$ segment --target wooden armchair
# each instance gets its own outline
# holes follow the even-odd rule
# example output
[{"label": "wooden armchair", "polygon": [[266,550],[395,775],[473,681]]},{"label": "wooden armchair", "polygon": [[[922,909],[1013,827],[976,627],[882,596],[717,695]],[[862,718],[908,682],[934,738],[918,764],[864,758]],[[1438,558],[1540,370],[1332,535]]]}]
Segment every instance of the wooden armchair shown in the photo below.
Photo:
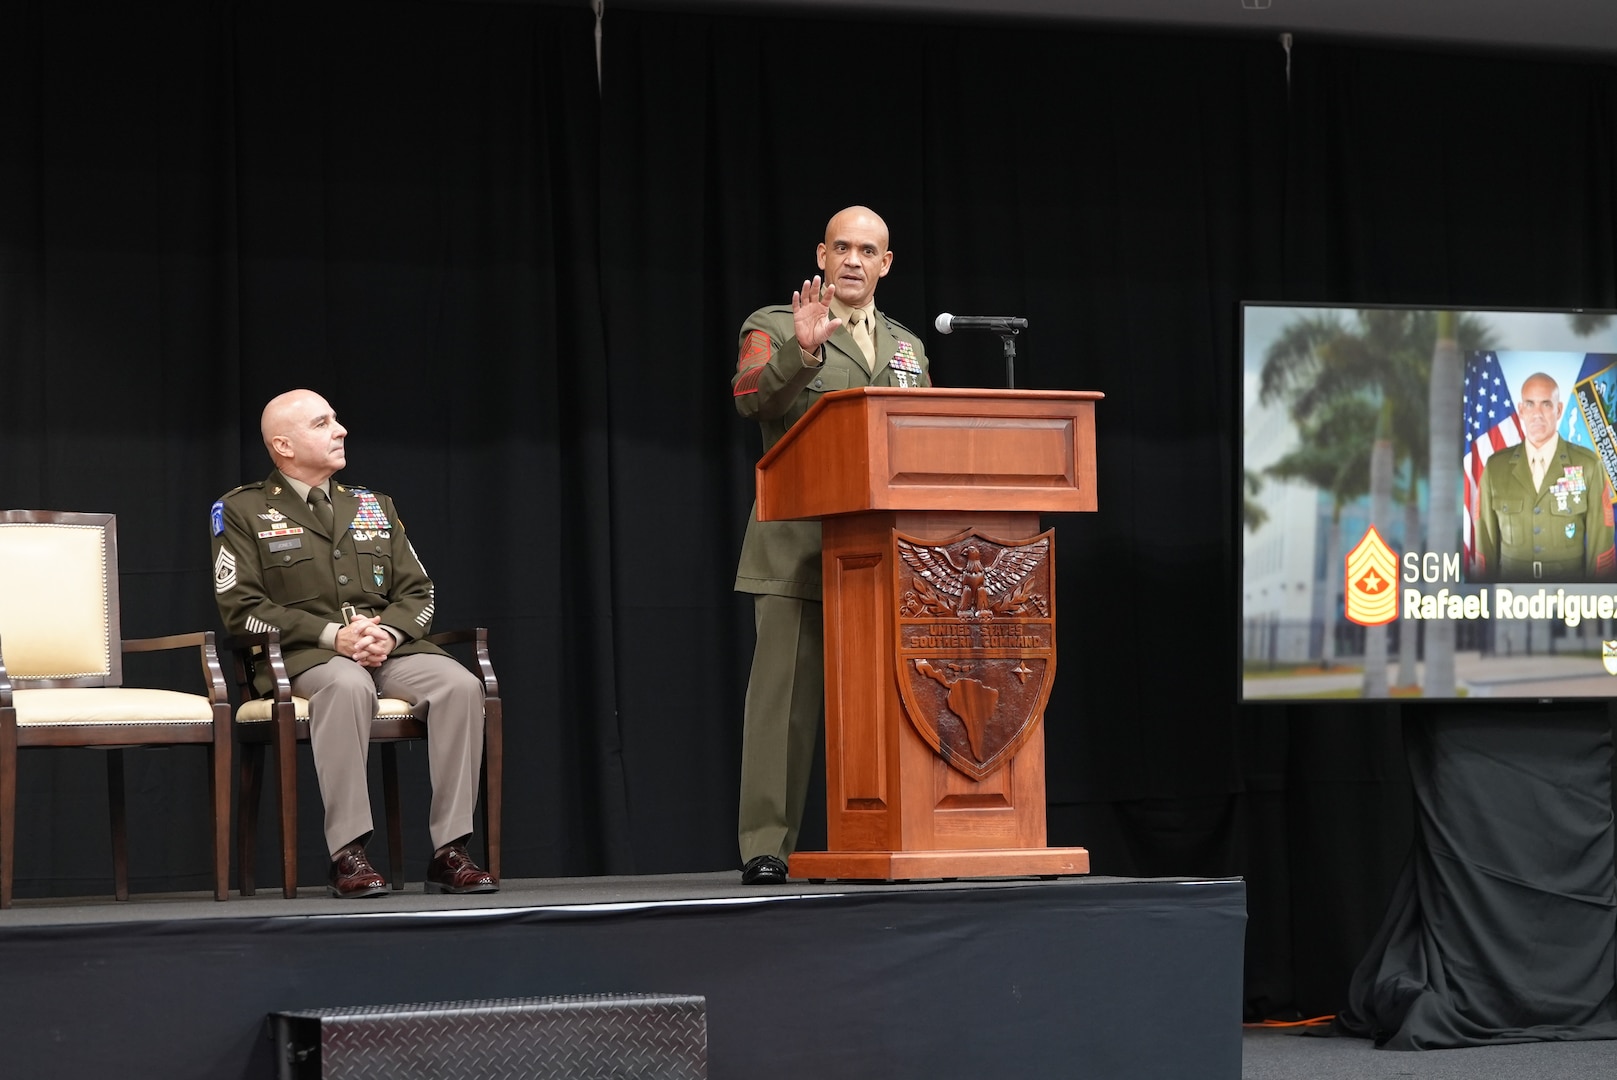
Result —
[{"label": "wooden armchair", "polygon": [[[236,714],[235,733],[242,748],[237,823],[239,888],[243,896],[254,895],[256,833],[266,746],[273,749],[278,782],[276,795],[281,846],[283,897],[297,896],[297,787],[296,746],[310,740],[309,700],[293,695],[281,655],[279,631],[235,637],[227,645],[235,659],[234,670],[242,704]],[[484,748],[479,801],[488,872],[501,878],[501,814],[503,759],[502,709],[497,682],[489,656],[486,627],[432,634],[426,639],[441,646],[470,645],[471,656],[484,688]],[[427,723],[415,716],[408,701],[379,697],[369,740],[381,749],[388,855],[388,877],[394,890],[403,890],[403,836],[398,779],[397,744],[427,738]],[[272,676],[270,696],[254,697],[254,671],[264,664]]]},{"label": "wooden armchair", "polygon": [[[230,742],[230,705],[212,631],[130,641],[121,638],[115,515],[110,514],[0,510],[0,908],[10,907],[13,892],[15,823],[19,748],[35,747],[86,747],[106,750],[116,899],[128,900],[123,751],[130,747],[197,745],[207,748],[213,835],[214,896],[220,901],[228,897]],[[207,692],[203,695],[122,686],[122,658],[126,653],[196,648]]]}]

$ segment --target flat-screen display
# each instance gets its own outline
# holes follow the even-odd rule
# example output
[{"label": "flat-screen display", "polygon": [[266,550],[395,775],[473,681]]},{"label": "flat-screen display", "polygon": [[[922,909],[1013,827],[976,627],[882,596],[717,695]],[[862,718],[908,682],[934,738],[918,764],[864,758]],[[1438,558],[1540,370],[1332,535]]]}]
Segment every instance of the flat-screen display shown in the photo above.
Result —
[{"label": "flat-screen display", "polygon": [[1306,305],[1243,303],[1239,500],[1241,700],[1575,698],[1617,696],[1617,545],[1612,521],[1617,466],[1617,314],[1605,311]]}]

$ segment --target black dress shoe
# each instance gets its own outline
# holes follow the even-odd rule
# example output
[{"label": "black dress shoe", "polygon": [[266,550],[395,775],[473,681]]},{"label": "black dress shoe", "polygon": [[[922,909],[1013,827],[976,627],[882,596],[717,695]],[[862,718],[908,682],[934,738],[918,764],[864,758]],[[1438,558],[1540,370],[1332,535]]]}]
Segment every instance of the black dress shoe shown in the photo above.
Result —
[{"label": "black dress shoe", "polygon": [[499,885],[493,876],[479,867],[460,844],[450,844],[434,857],[428,869],[425,891],[429,893],[450,893],[455,894],[490,893],[498,891]]},{"label": "black dress shoe", "polygon": [[328,888],[332,896],[344,899],[350,899],[385,895],[389,890],[388,884],[369,862],[363,848],[348,848],[339,852],[330,865],[328,876]]},{"label": "black dress shoe", "polygon": [[775,884],[785,883],[787,877],[787,865],[780,859],[772,855],[761,855],[753,858],[746,863],[742,871],[741,880],[744,885]]}]

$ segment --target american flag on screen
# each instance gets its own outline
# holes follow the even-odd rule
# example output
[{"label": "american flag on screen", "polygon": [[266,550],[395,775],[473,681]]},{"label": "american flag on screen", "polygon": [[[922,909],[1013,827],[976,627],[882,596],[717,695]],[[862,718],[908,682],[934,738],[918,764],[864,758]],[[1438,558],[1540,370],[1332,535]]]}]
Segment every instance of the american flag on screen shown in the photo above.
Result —
[{"label": "american flag on screen", "polygon": [[1463,390],[1464,426],[1462,468],[1464,483],[1463,543],[1466,566],[1472,575],[1483,571],[1476,548],[1476,525],[1480,510],[1480,483],[1485,464],[1492,453],[1523,442],[1523,431],[1495,352],[1473,352],[1467,357]]}]

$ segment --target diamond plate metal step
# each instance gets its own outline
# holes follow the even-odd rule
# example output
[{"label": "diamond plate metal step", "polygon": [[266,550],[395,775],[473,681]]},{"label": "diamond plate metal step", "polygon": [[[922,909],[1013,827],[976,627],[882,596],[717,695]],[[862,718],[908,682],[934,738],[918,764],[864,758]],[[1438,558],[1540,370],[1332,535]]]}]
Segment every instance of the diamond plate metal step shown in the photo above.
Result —
[{"label": "diamond plate metal step", "polygon": [[330,1008],[277,1012],[269,1015],[282,1080],[555,1080],[706,1080],[707,1042],[704,997],[660,994],[621,994],[499,999]]}]

